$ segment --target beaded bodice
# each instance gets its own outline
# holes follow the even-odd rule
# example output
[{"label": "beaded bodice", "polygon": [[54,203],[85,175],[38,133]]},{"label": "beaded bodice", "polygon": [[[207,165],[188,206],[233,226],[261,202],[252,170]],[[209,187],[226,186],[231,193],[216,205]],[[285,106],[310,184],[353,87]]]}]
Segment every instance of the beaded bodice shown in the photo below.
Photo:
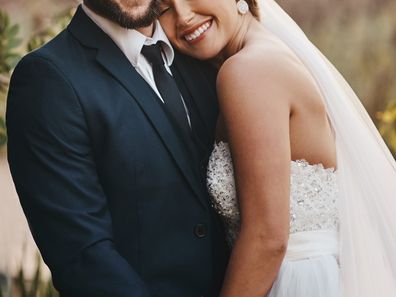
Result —
[{"label": "beaded bodice", "polygon": [[[337,229],[338,225],[338,212],[337,208],[338,200],[338,190],[336,178],[336,171],[333,169],[325,169],[321,164],[311,165],[303,160],[291,161],[290,214],[290,233],[327,229]],[[239,228],[239,211],[234,178],[233,167],[230,150],[227,143],[221,142],[216,144],[210,157],[207,174],[207,183],[214,207],[222,218],[226,226],[228,240],[231,245],[237,236]]]}]

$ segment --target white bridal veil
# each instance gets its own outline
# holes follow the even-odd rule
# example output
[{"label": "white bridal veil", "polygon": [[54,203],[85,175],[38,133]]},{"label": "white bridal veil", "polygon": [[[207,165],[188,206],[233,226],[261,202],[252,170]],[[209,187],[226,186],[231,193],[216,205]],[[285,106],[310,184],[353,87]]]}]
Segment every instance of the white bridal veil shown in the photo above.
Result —
[{"label": "white bridal veil", "polygon": [[340,257],[342,292],[344,297],[396,297],[396,163],[370,118],[353,91],[341,75],[333,66],[309,40],[298,26],[274,0],[259,0],[261,23],[287,45],[307,67],[319,86],[326,104],[328,115],[336,136],[338,177],[340,184],[341,199],[340,204]]}]

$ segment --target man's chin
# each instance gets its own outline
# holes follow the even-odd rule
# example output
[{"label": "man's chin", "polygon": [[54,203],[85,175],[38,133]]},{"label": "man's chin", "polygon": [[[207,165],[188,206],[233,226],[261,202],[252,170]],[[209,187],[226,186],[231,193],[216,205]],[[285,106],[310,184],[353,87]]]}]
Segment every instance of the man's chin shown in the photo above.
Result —
[{"label": "man's chin", "polygon": [[153,0],[147,5],[140,5],[134,1],[122,2],[110,1],[106,2],[100,1],[96,2],[95,0],[85,0],[86,5],[97,13],[121,26],[121,27],[129,29],[134,29],[148,27],[153,24],[153,23],[158,16],[159,7],[160,0]]},{"label": "man's chin", "polygon": [[135,4],[130,4],[131,8],[125,7],[122,8],[122,13],[123,19],[121,20],[123,27],[130,29],[134,29],[146,27],[152,25],[159,15],[159,8],[160,0],[153,0],[147,5],[146,1],[141,1],[146,3],[145,5],[141,4],[140,6],[136,6],[136,2],[132,1]]},{"label": "man's chin", "polygon": [[156,19],[155,15],[151,16],[145,16],[141,18],[125,17],[127,16],[121,17],[119,18],[117,22],[121,27],[128,29],[136,29],[148,27],[152,25]]}]

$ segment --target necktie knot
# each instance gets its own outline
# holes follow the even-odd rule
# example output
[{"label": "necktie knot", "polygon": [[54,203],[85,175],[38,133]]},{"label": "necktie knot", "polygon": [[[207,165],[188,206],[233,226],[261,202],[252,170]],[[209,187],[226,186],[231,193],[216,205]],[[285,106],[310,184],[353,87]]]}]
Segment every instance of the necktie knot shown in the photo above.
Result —
[{"label": "necktie knot", "polygon": [[159,43],[148,46],[143,46],[141,53],[143,54],[148,61],[150,63],[154,66],[164,66],[164,61],[162,57],[162,52],[160,44],[157,44]]}]

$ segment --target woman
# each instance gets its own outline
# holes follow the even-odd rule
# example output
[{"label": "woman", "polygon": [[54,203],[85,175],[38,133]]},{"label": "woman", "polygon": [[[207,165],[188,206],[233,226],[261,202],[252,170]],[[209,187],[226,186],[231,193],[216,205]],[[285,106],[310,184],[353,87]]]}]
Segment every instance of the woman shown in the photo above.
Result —
[{"label": "woman", "polygon": [[299,28],[273,0],[266,0],[259,4],[254,0],[245,1],[225,0],[164,0],[160,21],[174,46],[184,53],[203,60],[212,60],[219,68],[217,87],[220,109],[216,144],[209,163],[208,184],[217,209],[224,218],[233,249],[221,296],[323,297],[344,296],[351,297],[396,296],[396,221],[393,215],[396,210],[396,164],[375,128],[353,92],[335,69],[306,38]]}]

